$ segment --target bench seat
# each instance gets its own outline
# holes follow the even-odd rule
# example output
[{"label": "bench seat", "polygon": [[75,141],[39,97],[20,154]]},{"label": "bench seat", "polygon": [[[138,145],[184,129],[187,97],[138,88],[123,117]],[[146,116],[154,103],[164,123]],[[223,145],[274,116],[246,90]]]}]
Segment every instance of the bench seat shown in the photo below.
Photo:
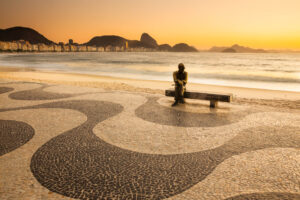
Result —
[{"label": "bench seat", "polygon": [[[203,100],[209,100],[210,102],[210,107],[214,108],[218,106],[217,105],[219,101],[223,102],[227,102],[229,103],[232,101],[233,97],[233,95],[232,94],[214,93],[201,92],[191,91],[186,91],[184,95],[184,98],[196,99]],[[168,96],[174,97],[175,95],[175,90],[173,89],[169,89],[165,91],[165,95]]]}]

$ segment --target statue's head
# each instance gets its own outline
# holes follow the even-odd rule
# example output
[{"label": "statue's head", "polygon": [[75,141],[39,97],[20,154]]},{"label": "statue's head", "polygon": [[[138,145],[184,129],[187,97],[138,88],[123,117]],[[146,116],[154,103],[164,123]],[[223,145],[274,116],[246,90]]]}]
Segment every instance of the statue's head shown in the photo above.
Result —
[{"label": "statue's head", "polygon": [[179,72],[183,72],[185,68],[184,64],[183,63],[179,63],[178,66],[178,70]]}]

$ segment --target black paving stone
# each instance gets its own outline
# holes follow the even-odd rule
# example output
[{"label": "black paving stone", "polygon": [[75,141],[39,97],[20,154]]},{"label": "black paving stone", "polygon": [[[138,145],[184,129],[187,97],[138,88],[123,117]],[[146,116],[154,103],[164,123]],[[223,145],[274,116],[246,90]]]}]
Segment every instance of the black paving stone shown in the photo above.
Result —
[{"label": "black paving stone", "polygon": [[10,94],[9,97],[16,100],[49,100],[65,98],[76,96],[73,94],[61,94],[57,93],[47,92],[42,89],[44,89],[48,87],[50,87],[46,85],[43,85],[43,86],[31,90],[21,91],[13,93]]},{"label": "black paving stone", "polygon": [[147,121],[155,123],[164,125],[168,125],[182,127],[213,127],[227,125],[232,123],[237,122],[250,113],[242,112],[218,113],[210,112],[212,113],[195,113],[180,111],[160,105],[157,101],[159,99],[156,97],[149,97],[147,102],[136,109],[135,113],[137,117],[141,118]]},{"label": "black paving stone", "polygon": [[15,89],[8,87],[0,87],[0,94],[1,94],[13,91]]},{"label": "black paving stone", "polygon": [[58,99],[67,98],[78,96],[81,95],[90,94],[92,93],[87,93],[71,94],[57,93],[44,91],[44,89],[51,86],[43,84],[39,84],[42,85],[41,87],[30,90],[21,91],[13,93],[12,93],[8,96],[12,99],[19,100],[54,100]]},{"label": "black paving stone", "polygon": [[34,129],[29,125],[23,122],[14,121],[10,120],[0,120],[0,156],[1,156],[14,150],[18,148],[26,143],[33,137],[34,133]]}]

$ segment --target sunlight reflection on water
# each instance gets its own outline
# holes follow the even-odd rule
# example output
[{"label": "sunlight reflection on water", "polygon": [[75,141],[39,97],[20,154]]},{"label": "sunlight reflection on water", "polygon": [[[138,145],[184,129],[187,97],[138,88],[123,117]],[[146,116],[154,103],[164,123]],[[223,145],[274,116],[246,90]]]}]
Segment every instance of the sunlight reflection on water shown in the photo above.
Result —
[{"label": "sunlight reflection on water", "polygon": [[30,53],[0,54],[0,66],[30,67],[39,70],[50,70],[77,73],[104,75],[119,77],[141,79],[172,81],[172,72],[176,70],[178,63],[183,62],[189,74],[189,82],[219,85],[236,86],[255,88],[296,91],[300,91],[300,54],[266,53],[261,54],[257,53],[251,54],[245,53],[241,54],[229,53],[179,53],[157,52],[95,52],[91,53]]}]

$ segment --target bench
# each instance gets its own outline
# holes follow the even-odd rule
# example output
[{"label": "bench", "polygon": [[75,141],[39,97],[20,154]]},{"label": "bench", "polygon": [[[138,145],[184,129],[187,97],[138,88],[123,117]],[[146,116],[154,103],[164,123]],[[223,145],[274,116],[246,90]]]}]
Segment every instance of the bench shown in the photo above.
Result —
[{"label": "bench", "polygon": [[[210,102],[210,107],[213,108],[217,107],[219,101],[224,102],[231,102],[233,98],[233,95],[231,94],[210,93],[203,92],[187,91],[186,91],[184,95],[184,98],[196,99],[203,100],[209,100]],[[168,96],[174,97],[175,95],[175,91],[174,89],[170,89],[165,91],[165,95]]]}]

